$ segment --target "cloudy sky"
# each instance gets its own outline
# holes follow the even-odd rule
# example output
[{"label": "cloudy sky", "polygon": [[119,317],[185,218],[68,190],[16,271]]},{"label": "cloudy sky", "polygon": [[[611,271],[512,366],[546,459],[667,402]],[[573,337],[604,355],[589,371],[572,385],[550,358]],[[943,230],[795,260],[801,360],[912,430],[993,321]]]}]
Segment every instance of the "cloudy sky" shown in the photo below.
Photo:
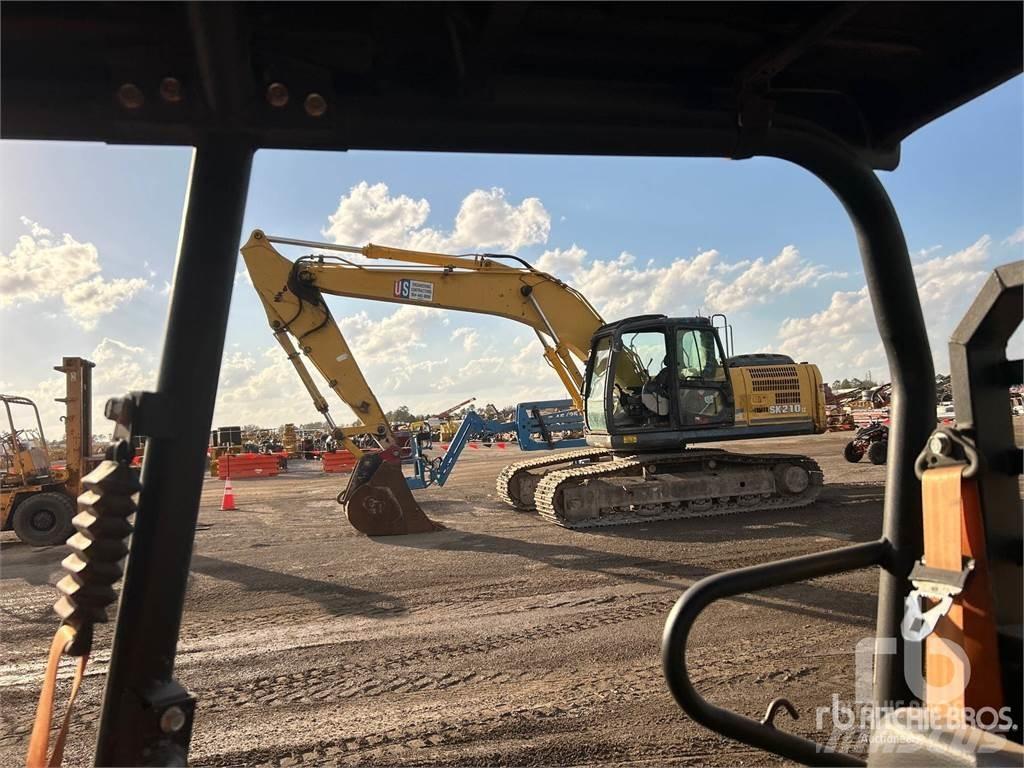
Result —
[{"label": "cloudy sky", "polygon": [[[745,161],[376,153],[261,152],[256,157],[242,242],[257,227],[275,234],[360,245],[366,242],[459,253],[482,249],[515,253],[568,281],[586,294],[607,320],[647,311],[678,315],[726,311],[734,325],[737,351],[781,351],[819,364],[826,379],[887,375],[850,223],[832,193],[805,172],[780,161],[759,159]],[[61,376],[51,371],[63,355],[81,355],[95,361],[96,432],[105,432],[99,413],[106,396],[155,384],[190,154],[186,149],[0,142],[3,202],[0,214],[0,320],[6,330],[0,350],[0,390],[36,398],[50,433],[59,433]],[[880,175],[900,214],[915,266],[938,371],[948,371],[944,342],[991,268],[1024,254],[1023,80],[1019,78],[922,130],[904,145],[900,169]],[[500,404],[565,395],[529,330],[496,318],[334,298],[333,309],[385,409],[407,404],[415,411],[436,411],[469,397]],[[264,315],[239,259],[215,424],[304,422],[318,416],[271,336]],[[351,418],[340,401],[332,409],[343,423]]]}]

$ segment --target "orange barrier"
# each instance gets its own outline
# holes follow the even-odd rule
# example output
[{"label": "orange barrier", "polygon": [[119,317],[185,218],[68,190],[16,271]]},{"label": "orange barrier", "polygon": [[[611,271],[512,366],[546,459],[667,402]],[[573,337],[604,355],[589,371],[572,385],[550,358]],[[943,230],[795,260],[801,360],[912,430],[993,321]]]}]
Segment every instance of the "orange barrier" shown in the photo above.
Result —
[{"label": "orange barrier", "polygon": [[[488,443],[481,441],[470,441],[466,443],[466,447],[473,449],[487,448],[506,449],[517,447],[518,443],[511,443],[503,441],[497,441]],[[438,443],[439,450],[446,451],[450,448],[450,443]]]},{"label": "orange barrier", "polygon": [[218,478],[223,479],[229,478],[234,479],[275,476],[279,473],[279,461],[277,456],[269,454],[240,454],[220,456],[218,460]]},{"label": "orange barrier", "polygon": [[322,463],[324,471],[330,473],[344,473],[351,472],[357,462],[356,458],[353,454],[346,450],[340,450],[333,452],[324,452],[321,456]]}]

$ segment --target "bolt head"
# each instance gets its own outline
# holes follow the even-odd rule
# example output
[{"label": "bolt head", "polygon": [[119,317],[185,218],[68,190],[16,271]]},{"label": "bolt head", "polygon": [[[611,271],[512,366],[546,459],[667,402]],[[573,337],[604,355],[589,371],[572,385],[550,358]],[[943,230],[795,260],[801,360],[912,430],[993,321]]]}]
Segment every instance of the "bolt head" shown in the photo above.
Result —
[{"label": "bolt head", "polygon": [[327,110],[327,103],[323,96],[318,93],[313,92],[308,94],[304,102],[304,107],[307,114],[312,117],[321,117]]},{"label": "bolt head", "polygon": [[162,731],[169,734],[178,732],[183,728],[187,720],[185,713],[179,706],[173,705],[163,712],[160,718],[159,724]]},{"label": "bolt head", "polygon": [[287,86],[280,82],[273,82],[267,86],[266,95],[266,99],[269,105],[275,108],[283,108],[288,104],[289,98],[289,92]]},{"label": "bolt head", "polygon": [[159,90],[160,96],[165,102],[172,103],[182,102],[183,96],[182,84],[177,78],[171,77],[166,77],[161,80]]},{"label": "bolt head", "polygon": [[121,85],[117,92],[117,100],[124,109],[135,110],[143,106],[145,99],[143,92],[136,84],[128,82]]},{"label": "bolt head", "polygon": [[951,442],[949,438],[946,434],[940,432],[932,435],[929,441],[929,448],[932,453],[938,455],[949,455],[951,448]]}]

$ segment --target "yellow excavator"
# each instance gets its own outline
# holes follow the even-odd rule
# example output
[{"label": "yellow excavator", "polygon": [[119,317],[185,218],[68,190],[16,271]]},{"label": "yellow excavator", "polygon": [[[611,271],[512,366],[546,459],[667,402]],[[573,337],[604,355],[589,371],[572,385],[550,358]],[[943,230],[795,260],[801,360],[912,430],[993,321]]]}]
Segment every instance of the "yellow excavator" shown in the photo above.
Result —
[{"label": "yellow excavator", "polygon": [[[360,458],[344,493],[339,496],[354,527],[371,535],[425,531],[434,529],[404,484],[399,465],[401,451],[396,437],[323,298],[326,294],[481,313],[514,319],[533,328],[551,365],[586,418],[588,447],[510,464],[497,477],[497,494],[520,510],[535,510],[557,525],[579,528],[811,504],[820,490],[823,471],[807,456],[780,454],[745,454],[686,446],[703,442],[820,433],[827,427],[822,379],[816,366],[773,354],[727,356],[721,337],[731,341],[731,328],[723,316],[676,318],[646,314],[607,324],[584,296],[563,282],[516,257],[487,254],[455,256],[368,245],[359,247],[269,236],[256,229],[241,251],[273,331],[338,440]],[[303,353],[362,422],[356,427],[339,427],[331,420],[326,402],[299,356]],[[318,252],[289,262],[273,244],[315,248]],[[382,450],[367,453],[352,438],[371,433]],[[380,260],[405,263],[400,267],[370,266]]]}]

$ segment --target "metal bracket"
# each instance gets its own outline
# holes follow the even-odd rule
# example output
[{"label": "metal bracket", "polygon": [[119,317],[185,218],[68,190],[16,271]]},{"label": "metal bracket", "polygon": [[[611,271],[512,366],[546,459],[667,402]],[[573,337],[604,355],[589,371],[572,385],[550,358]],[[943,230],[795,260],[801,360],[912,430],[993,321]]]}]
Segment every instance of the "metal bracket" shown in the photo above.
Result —
[{"label": "metal bracket", "polygon": [[[929,567],[920,562],[916,564],[909,577],[914,587],[905,599],[905,609],[901,629],[904,640],[911,642],[920,642],[933,633],[940,618],[948,614],[952,606],[954,598],[961,594],[975,564],[973,559],[966,558],[962,570],[958,572]],[[937,604],[923,612],[921,608],[921,598],[937,600]]]},{"label": "metal bracket", "polygon": [[142,696],[143,726],[150,755],[149,765],[185,765],[193,726],[196,702],[195,698],[175,680],[169,680],[157,689],[148,692]]},{"label": "metal bracket", "polygon": [[923,473],[929,469],[948,466],[964,465],[962,476],[967,479],[976,476],[980,466],[980,459],[973,440],[957,428],[947,427],[940,427],[933,432],[915,463],[915,473],[918,479],[922,479]]},{"label": "metal bracket", "polygon": [[115,422],[114,439],[124,439],[129,440],[138,435],[161,438],[173,437],[176,431],[174,427],[175,422],[167,397],[159,393],[135,391],[123,397],[112,398],[107,401],[104,411],[105,416]]}]

